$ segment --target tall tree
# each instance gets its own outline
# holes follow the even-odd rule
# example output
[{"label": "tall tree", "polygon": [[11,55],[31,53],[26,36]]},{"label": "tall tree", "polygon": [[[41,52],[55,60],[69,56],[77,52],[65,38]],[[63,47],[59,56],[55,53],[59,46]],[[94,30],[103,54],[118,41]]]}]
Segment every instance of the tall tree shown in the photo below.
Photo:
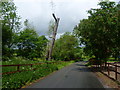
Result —
[{"label": "tall tree", "polygon": [[50,54],[48,56],[48,60],[51,60],[52,53],[55,41],[57,32],[59,22],[60,18],[56,18],[55,14],[54,13],[52,14],[54,19],[55,19],[55,24],[53,30],[52,40],[50,46],[48,54]]},{"label": "tall tree", "polygon": [[12,0],[8,0],[7,2],[2,2],[0,3],[1,5],[1,17],[2,23],[1,21],[2,29],[2,55],[10,57],[12,54],[11,46],[13,45],[14,35],[18,30],[20,25],[19,19],[21,18],[17,15],[16,11],[16,7]]},{"label": "tall tree", "polygon": [[100,59],[101,61],[101,59],[106,61],[105,59],[109,57],[112,53],[115,47],[118,51],[117,46],[118,48],[116,40],[117,41],[119,36],[118,23],[119,25],[118,21],[117,8],[115,2],[106,1],[106,2],[103,1],[99,3],[100,8],[94,9],[89,10],[88,13],[91,15],[87,18],[89,19],[84,19],[80,21],[79,25],[75,27],[74,32],[75,34],[76,32],[77,37],[79,37],[81,41],[81,43],[85,45],[85,49],[84,50],[88,53],[92,55],[95,55],[96,59]]}]

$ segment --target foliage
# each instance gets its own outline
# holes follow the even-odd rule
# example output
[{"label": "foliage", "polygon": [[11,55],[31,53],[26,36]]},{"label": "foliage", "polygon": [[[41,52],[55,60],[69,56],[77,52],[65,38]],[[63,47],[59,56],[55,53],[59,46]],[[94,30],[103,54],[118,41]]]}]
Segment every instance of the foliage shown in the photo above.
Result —
[{"label": "foliage", "polygon": [[29,24],[28,20],[26,19],[24,23],[25,27],[23,30],[19,31],[20,27],[20,20],[19,22],[20,17],[17,15],[16,8],[15,4],[10,0],[7,1],[9,2],[1,2],[2,10],[1,15],[2,13],[1,21],[2,19],[2,25],[1,23],[2,27],[2,56],[3,54],[2,60],[8,60],[12,57],[10,56],[16,56],[14,55],[20,56],[31,59],[38,58],[43,58],[45,56],[44,53],[47,45],[47,41],[48,41],[45,36],[39,36],[36,32],[33,26]]},{"label": "foliage", "polygon": [[17,39],[18,43],[17,42],[18,51],[17,52],[18,56],[22,56],[30,59],[37,58],[41,58],[43,55],[43,51],[45,51],[45,47],[47,46],[47,38],[46,40],[45,36],[38,36],[34,29],[27,28],[23,31],[21,31],[19,36],[18,37],[18,41]]},{"label": "foliage", "polygon": [[19,22],[20,17],[17,15],[16,11],[16,7],[14,3],[10,0],[6,1],[8,2],[2,2],[0,3],[1,5],[1,9],[2,9],[1,13],[1,17],[2,23],[1,21],[2,29],[2,55],[9,57],[11,57],[12,53],[13,53],[12,48],[13,43],[14,41],[14,37],[15,39],[14,34],[18,31],[20,24],[20,20]]},{"label": "foliage", "polygon": [[74,36],[72,35],[68,32],[66,33],[59,38],[61,39],[56,40],[54,49],[53,54],[53,58],[57,60],[66,60],[64,61],[68,60],[72,60],[79,59],[81,57],[82,53],[82,52],[80,48],[79,46],[78,48],[78,39]]},{"label": "foliage", "polygon": [[106,1],[105,3],[104,1],[97,4],[101,7],[100,8],[94,9],[89,10],[88,13],[91,15],[87,18],[89,19],[84,19],[80,21],[79,25],[74,28],[74,32],[79,39],[80,39],[81,43],[81,44],[85,45],[84,51],[87,55],[91,56],[94,55],[96,59],[105,60],[111,55],[113,55],[113,51],[114,53],[116,49],[117,50],[117,54],[120,50],[120,49],[118,45],[118,42],[120,39],[118,38],[120,34],[120,27],[119,29],[120,24],[118,20],[119,20],[118,7],[114,2]]},{"label": "foliage", "polygon": [[[36,50],[36,55],[37,53],[36,57],[38,58],[41,58],[45,57],[47,44],[48,41],[47,38],[43,35],[38,37],[38,41],[36,43],[36,47],[37,45]],[[45,59],[46,58],[44,58],[44,59]]]},{"label": "foliage", "polygon": [[[47,75],[52,72],[61,68],[74,62],[54,62],[56,63],[52,63],[37,65],[35,65],[34,68],[38,68],[36,70],[23,72],[12,74],[7,75],[3,75],[2,78],[3,79],[2,82],[2,88],[9,88],[18,89],[27,84],[34,81],[35,80],[36,80]],[[9,71],[8,69],[7,71]]]},{"label": "foliage", "polygon": [[[10,59],[8,60],[10,61],[2,61],[2,65],[7,65],[20,64],[26,64],[39,63],[40,61],[33,60],[35,61],[31,60],[21,57],[14,57]],[[28,61],[29,61],[29,62],[28,63]]]},{"label": "foliage", "polygon": [[29,55],[34,51],[36,47],[35,42],[36,42],[38,37],[35,31],[31,29],[32,30],[28,29],[23,30],[25,31],[21,31],[19,36],[18,37],[18,41],[17,45],[18,49],[18,53],[17,51],[18,56],[22,56],[27,58],[31,58],[30,57]]}]

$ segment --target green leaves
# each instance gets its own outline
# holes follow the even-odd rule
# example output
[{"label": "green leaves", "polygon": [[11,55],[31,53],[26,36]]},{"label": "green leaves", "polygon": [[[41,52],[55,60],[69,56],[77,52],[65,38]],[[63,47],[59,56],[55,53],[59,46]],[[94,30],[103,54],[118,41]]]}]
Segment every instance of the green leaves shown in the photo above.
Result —
[{"label": "green leaves", "polygon": [[[53,58],[56,60],[67,60],[65,61],[70,60],[74,60],[81,56],[81,52],[80,54],[81,51],[79,49],[81,48],[78,48],[78,39],[73,35],[72,35],[68,32],[65,33],[65,34],[60,37],[60,39],[57,39],[55,43],[53,54]],[[77,55],[79,52],[79,56]]]},{"label": "green leaves", "polygon": [[20,17],[17,15],[16,11],[16,7],[14,3],[12,1],[8,0],[8,2],[1,2],[2,11],[1,14],[2,16],[1,17],[2,23],[1,21],[2,29],[2,47],[3,45],[2,50],[2,55],[6,56],[7,57],[11,57],[13,53],[14,52],[10,52],[12,51],[12,47],[15,37],[14,39],[14,34],[18,31],[20,24],[20,20],[19,22]]},{"label": "green leaves", "polygon": [[17,45],[16,43],[18,50],[17,52],[18,56],[22,56],[30,59],[37,58],[41,58],[43,56],[43,52],[45,52],[45,48],[47,45],[47,41],[48,41],[45,36],[38,36],[38,35],[34,29],[30,28],[26,28],[23,32],[22,30],[19,35],[17,41]]},{"label": "green leaves", "polygon": [[[65,66],[70,64],[74,62],[58,62],[50,63],[48,62],[47,64],[35,65],[33,65],[34,68],[38,68],[36,70],[30,71],[20,72],[12,74],[6,75],[2,75],[2,88],[3,88],[7,89],[5,88],[15,89],[19,89],[23,86],[30,83],[31,82],[32,82],[38,79],[47,75],[56,70],[60,69]],[[9,69],[11,68],[6,68],[8,69],[4,69],[4,70],[10,71]],[[25,65],[25,71],[27,67]],[[19,63],[19,60],[16,62]],[[13,70],[15,71],[15,67]],[[15,62],[13,61],[12,61],[13,63]],[[32,63],[37,63],[35,62],[34,62]]]},{"label": "green leaves", "polygon": [[90,14],[90,15],[88,19],[84,19],[80,21],[80,24],[76,27],[75,27],[74,31],[77,37],[79,37],[79,38],[81,42],[81,44],[84,44],[85,46],[85,52],[95,55],[97,59],[100,59],[109,57],[113,53],[109,50],[111,49],[115,46],[117,47],[115,48],[119,47],[115,45],[117,45],[117,43],[113,42],[118,40],[117,34],[118,36],[118,29],[117,29],[119,25],[118,22],[119,17],[118,16],[117,5],[113,2],[108,1],[106,2],[101,2],[97,5],[100,5],[100,8],[96,9],[92,9],[87,12]]}]

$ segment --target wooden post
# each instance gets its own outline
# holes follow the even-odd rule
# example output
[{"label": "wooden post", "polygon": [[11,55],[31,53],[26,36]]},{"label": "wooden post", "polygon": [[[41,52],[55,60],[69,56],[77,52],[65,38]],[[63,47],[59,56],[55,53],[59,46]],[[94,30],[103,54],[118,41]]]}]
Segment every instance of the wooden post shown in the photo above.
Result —
[{"label": "wooden post", "polygon": [[54,13],[52,14],[54,19],[55,19],[55,24],[53,32],[52,41],[50,47],[48,60],[50,61],[51,59],[53,49],[56,36],[57,32],[57,30],[60,18],[56,18]]},{"label": "wooden post", "polygon": [[102,71],[102,64],[100,64],[100,71]]},{"label": "wooden post", "polygon": [[20,71],[20,66],[18,64],[17,69],[17,71]]},{"label": "wooden post", "polygon": [[32,63],[31,65],[31,70],[32,68]]},{"label": "wooden post", "polygon": [[108,76],[110,76],[109,64],[108,62]]},{"label": "wooden post", "polygon": [[103,69],[103,65],[101,63],[101,73]]},{"label": "wooden post", "polygon": [[115,78],[117,81],[117,65],[115,65]]}]

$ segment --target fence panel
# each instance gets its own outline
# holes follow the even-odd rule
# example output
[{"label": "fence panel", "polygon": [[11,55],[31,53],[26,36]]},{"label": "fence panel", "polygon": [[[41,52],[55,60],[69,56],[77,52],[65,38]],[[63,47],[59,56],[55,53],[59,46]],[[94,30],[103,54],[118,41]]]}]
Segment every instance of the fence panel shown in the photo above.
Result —
[{"label": "fence panel", "polygon": [[[54,63],[58,63],[58,64],[65,61],[59,61],[60,62],[34,63],[34,64],[0,65],[0,67],[5,68],[6,67],[10,68],[10,67],[16,67],[16,70],[12,70],[13,68],[11,68],[11,71],[7,71],[7,72],[5,72],[3,71],[2,73],[0,73],[1,74],[4,75],[4,74],[11,74],[11,73],[16,73],[16,72],[31,71],[37,69],[37,68],[34,68],[35,65],[42,65],[42,64],[54,64]],[[23,70],[22,67],[26,67],[29,66],[27,69]],[[15,68],[14,69],[15,69]]]},{"label": "fence panel", "polygon": [[120,63],[106,63],[106,65],[102,64],[99,66],[100,71],[105,74],[109,77],[120,82]]}]

